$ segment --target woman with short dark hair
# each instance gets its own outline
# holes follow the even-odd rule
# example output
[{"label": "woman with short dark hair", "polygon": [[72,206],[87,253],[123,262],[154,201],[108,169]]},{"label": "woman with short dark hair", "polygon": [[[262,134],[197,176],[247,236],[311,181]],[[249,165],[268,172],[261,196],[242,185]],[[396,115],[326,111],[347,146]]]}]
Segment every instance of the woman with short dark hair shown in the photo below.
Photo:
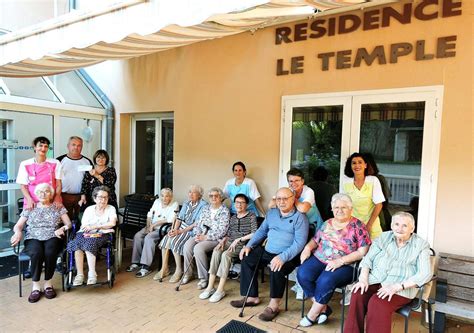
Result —
[{"label": "woman with short dark hair", "polygon": [[[226,282],[228,273],[232,262],[232,258],[237,258],[243,246],[253,235],[257,229],[257,223],[255,214],[247,210],[249,200],[247,196],[243,194],[237,194],[234,199],[234,203],[236,208],[236,214],[231,216],[228,231],[225,237],[221,239],[213,251],[210,263],[209,274],[209,280],[207,288],[199,296],[200,299],[208,299],[212,303],[220,301],[225,295],[224,287]],[[220,278],[218,288],[214,290],[214,284],[217,276]]]},{"label": "woman with short dark hair", "polygon": [[35,205],[39,200],[35,194],[35,188],[38,184],[45,183],[49,184],[54,190],[54,196],[53,201],[62,204],[61,194],[62,184],[61,185],[62,173],[62,168],[61,164],[58,160],[47,157],[50,141],[48,138],[41,136],[35,138],[32,143],[33,149],[35,154],[34,158],[28,159],[20,163],[16,181],[21,187],[21,191],[24,197],[23,207],[26,209],[33,209]]},{"label": "woman with short dark hair", "polygon": [[259,192],[255,182],[251,179],[246,176],[247,172],[246,167],[244,163],[240,161],[234,163],[232,167],[232,171],[235,177],[230,179],[225,183],[223,190],[224,194],[231,200],[231,206],[230,210],[232,214],[236,214],[236,208],[234,204],[234,199],[237,194],[241,193],[246,195],[249,199],[248,210],[255,213],[256,215],[265,216],[265,210],[262,205],[260,199],[261,196]]},{"label": "woman with short dark hair", "polygon": [[109,205],[113,206],[117,211],[118,209],[117,198],[115,192],[115,185],[117,178],[116,172],[114,168],[108,165],[110,158],[108,153],[104,150],[101,149],[96,151],[93,157],[94,168],[88,172],[85,173],[82,183],[81,194],[81,199],[78,204],[87,207],[94,204],[92,192],[96,187],[103,185],[107,186],[109,189]]}]

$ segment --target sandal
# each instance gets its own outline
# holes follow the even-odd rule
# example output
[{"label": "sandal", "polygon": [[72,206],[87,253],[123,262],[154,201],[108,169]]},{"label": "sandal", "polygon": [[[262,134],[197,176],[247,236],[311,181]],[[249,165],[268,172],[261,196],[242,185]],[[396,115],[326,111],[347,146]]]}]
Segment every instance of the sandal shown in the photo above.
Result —
[{"label": "sandal", "polygon": [[326,322],[331,314],[332,314],[333,310],[332,309],[329,305],[327,305],[326,310],[320,313],[317,319],[317,323],[320,324],[322,324]]},{"label": "sandal", "polygon": [[318,318],[314,319],[316,320],[312,320],[306,315],[300,320],[299,325],[303,327],[309,327],[315,324]]},{"label": "sandal", "polygon": [[176,283],[180,281],[182,276],[182,273],[177,272],[179,273],[174,273],[174,275],[170,278],[169,282],[172,283]]},{"label": "sandal", "polygon": [[44,294],[47,299],[52,299],[56,297],[57,295],[53,287],[47,287],[46,289],[45,287]]}]

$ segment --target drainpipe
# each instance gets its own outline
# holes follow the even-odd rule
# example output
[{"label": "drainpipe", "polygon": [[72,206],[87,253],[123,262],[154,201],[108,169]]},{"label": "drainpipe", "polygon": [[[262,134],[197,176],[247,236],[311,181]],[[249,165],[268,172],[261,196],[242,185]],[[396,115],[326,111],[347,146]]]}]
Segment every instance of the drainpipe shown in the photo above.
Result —
[{"label": "drainpipe", "polygon": [[69,11],[71,11],[78,8],[75,7],[77,7],[76,0],[69,0]]},{"label": "drainpipe", "polygon": [[99,102],[103,105],[106,111],[105,126],[105,133],[106,145],[105,150],[109,153],[111,161],[114,161],[113,146],[113,134],[114,112],[115,112],[113,104],[110,100],[105,94],[97,85],[94,81],[87,73],[84,69],[80,69],[75,71],[92,90],[95,95],[99,98]]}]

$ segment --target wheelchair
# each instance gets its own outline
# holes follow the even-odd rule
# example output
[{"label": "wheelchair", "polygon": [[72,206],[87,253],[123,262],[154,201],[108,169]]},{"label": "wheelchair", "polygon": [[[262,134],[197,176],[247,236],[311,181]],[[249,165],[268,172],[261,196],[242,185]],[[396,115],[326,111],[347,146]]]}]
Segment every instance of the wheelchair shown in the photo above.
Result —
[{"label": "wheelchair", "polygon": [[[115,258],[117,250],[116,244],[120,238],[120,230],[117,226],[113,228],[115,232],[102,234],[101,237],[106,237],[107,239],[106,243],[99,249],[97,256],[97,263],[100,259],[105,258],[107,275],[107,279],[103,281],[98,281],[94,284],[90,285],[84,284],[77,286],[73,286],[73,280],[76,274],[74,251],[67,251],[67,266],[64,272],[64,289],[68,292],[74,288],[81,288],[86,287],[108,285],[109,288],[113,288],[117,270]],[[70,239],[74,238],[76,234],[76,229],[78,228],[73,222],[73,226]]]}]

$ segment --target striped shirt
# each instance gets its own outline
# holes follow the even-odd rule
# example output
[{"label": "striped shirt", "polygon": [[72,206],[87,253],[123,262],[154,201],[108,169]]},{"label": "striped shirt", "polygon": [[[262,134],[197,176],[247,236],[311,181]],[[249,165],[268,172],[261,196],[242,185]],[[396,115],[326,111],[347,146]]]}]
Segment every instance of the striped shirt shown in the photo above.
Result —
[{"label": "striped shirt", "polygon": [[[412,234],[411,238],[407,241],[406,245],[400,248],[397,245],[393,231],[382,232],[380,237],[376,238],[373,242],[367,254],[363,259],[360,265],[361,269],[365,267],[370,269],[369,280],[369,285],[380,283],[382,286],[396,283],[400,283],[410,281],[420,286],[429,281],[433,274],[431,270],[430,261],[430,248],[428,242],[423,239],[416,234]],[[417,296],[418,288],[410,288],[397,292],[398,295],[412,299]]]},{"label": "striped shirt", "polygon": [[229,242],[235,241],[234,240],[255,232],[257,229],[257,225],[256,216],[253,212],[249,212],[243,217],[238,219],[237,215],[233,215],[230,219],[229,229],[228,230],[227,235],[229,238]]}]

